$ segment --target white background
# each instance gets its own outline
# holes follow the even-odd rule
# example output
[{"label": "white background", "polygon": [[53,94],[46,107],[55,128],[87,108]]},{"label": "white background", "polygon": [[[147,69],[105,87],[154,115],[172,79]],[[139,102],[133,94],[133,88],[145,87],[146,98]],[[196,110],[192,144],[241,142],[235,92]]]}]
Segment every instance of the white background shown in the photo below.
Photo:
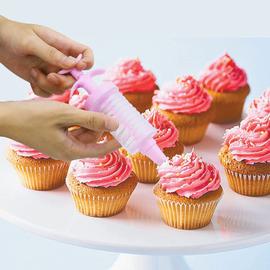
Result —
[{"label": "white background", "polygon": [[[270,86],[269,68],[270,58],[270,39],[238,38],[244,36],[265,36],[269,30],[267,20],[269,8],[263,6],[267,1],[217,1],[82,1],[28,1],[0,0],[0,14],[17,20],[42,24],[49,26],[79,41],[87,44],[93,48],[97,67],[105,67],[122,57],[140,57],[145,67],[151,68],[157,76],[159,84],[167,80],[174,79],[176,75],[192,74],[197,75],[208,62],[227,51],[236,59],[239,64],[247,70],[252,91],[249,100],[260,94],[266,87]],[[107,269],[117,254],[94,251],[66,245],[32,235],[0,220],[0,269],[12,270],[23,269],[34,270],[57,269],[61,268],[70,269],[86,268],[98,270]],[[188,262],[196,269],[213,269],[215,265],[219,265],[218,269],[256,269],[269,269],[270,265],[269,255],[270,245],[264,245],[259,247],[213,255],[191,256],[187,257]],[[28,84],[24,82],[0,66],[1,100],[19,99],[25,97],[29,89]],[[215,36],[215,38],[193,38],[200,36]],[[229,36],[234,38],[223,38]]]}]

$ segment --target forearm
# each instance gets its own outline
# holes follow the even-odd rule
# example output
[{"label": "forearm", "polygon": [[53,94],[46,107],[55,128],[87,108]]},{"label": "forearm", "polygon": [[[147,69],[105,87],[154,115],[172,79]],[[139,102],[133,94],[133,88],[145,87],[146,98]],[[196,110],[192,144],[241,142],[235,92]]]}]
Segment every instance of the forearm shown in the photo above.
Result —
[{"label": "forearm", "polygon": [[4,34],[3,33],[5,25],[5,23],[6,23],[8,19],[3,16],[0,15],[0,63],[2,63],[4,54],[4,50],[3,45],[4,41],[3,38]]},{"label": "forearm", "polygon": [[16,104],[15,106],[15,102],[0,102],[0,136],[3,137],[7,137],[11,138],[12,136],[12,129],[14,132],[14,129],[12,127],[12,116],[16,110],[15,111]]}]

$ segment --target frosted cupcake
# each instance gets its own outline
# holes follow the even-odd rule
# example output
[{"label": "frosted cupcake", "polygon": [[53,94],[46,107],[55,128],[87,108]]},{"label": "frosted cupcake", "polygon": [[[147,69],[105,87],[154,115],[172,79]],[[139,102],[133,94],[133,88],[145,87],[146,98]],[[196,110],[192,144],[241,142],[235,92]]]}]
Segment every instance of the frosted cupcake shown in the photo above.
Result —
[{"label": "frosted cupcake", "polygon": [[111,81],[115,84],[127,99],[138,111],[142,113],[147,109],[151,107],[152,103],[152,97],[154,93],[154,90],[158,89],[156,82],[156,78],[153,73],[149,70],[144,69],[139,59],[123,59],[107,70],[105,75],[103,79]]},{"label": "frosted cupcake", "polygon": [[252,196],[261,196],[270,194],[270,114],[263,113],[249,115],[246,119],[241,122],[240,126],[233,127],[232,129],[226,131],[224,144],[219,153],[219,157],[222,165],[224,166],[226,175],[230,186],[234,191],[243,195]]},{"label": "frosted cupcake", "polygon": [[160,177],[160,180],[154,188],[154,193],[157,197],[160,210],[163,221],[168,225],[180,229],[195,229],[203,227],[209,224],[223,191],[221,186],[219,173],[213,165],[206,163],[193,152],[181,155],[177,155],[160,166],[158,168],[158,173]]},{"label": "frosted cupcake", "polygon": [[231,123],[239,121],[241,117],[245,100],[250,91],[249,85],[248,85],[246,72],[242,68],[238,67],[232,58],[227,54],[225,54],[210,65],[203,73],[200,79],[201,84],[213,98],[213,102],[214,116],[212,121],[215,123]]},{"label": "frosted cupcake", "polygon": [[262,111],[266,113],[270,113],[270,89],[268,89],[264,91],[263,95],[262,95],[258,98],[254,99],[250,105],[248,112],[249,114],[261,112]]},{"label": "frosted cupcake", "polygon": [[78,211],[85,215],[96,217],[105,217],[115,215],[124,209],[131,195],[137,184],[137,179],[135,175],[132,171],[130,161],[118,151],[115,151],[101,158],[91,158],[74,161],[71,166],[71,170],[67,178],[66,183],[70,191],[76,207]]},{"label": "frosted cupcake", "polygon": [[69,162],[59,160],[55,160],[27,146],[16,142],[12,142],[8,150],[7,158],[11,163],[17,172],[20,178],[22,184],[27,188],[34,190],[49,190],[54,189],[61,186],[65,183],[65,180],[69,166]]},{"label": "frosted cupcake", "polygon": [[[184,148],[182,144],[178,139],[179,135],[177,129],[173,123],[167,119],[167,117],[159,113],[156,109],[151,109],[153,110],[148,110],[143,114],[144,118],[148,120],[157,130],[157,132],[154,138],[159,147],[161,148],[166,156],[170,158],[177,154],[181,154]],[[156,164],[151,160],[147,157],[140,153],[137,153],[133,155],[128,154],[131,160],[133,170],[137,176],[139,182],[146,183],[155,183],[158,181],[157,168]]]},{"label": "frosted cupcake", "polygon": [[185,77],[177,79],[176,82],[167,83],[161,87],[161,89],[156,91],[153,100],[153,104],[160,112],[168,117],[175,125],[179,131],[180,141],[185,145],[192,145],[202,140],[212,117],[211,103],[212,99],[201,87],[198,82],[191,76],[185,76]]}]

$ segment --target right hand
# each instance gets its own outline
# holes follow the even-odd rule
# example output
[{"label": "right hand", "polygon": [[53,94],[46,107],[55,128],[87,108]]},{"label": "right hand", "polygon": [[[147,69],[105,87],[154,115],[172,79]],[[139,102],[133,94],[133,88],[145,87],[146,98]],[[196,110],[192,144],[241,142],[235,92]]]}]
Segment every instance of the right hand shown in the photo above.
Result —
[{"label": "right hand", "polygon": [[[33,148],[55,159],[64,160],[71,160],[83,158],[102,156],[117,149],[120,145],[116,140],[112,140],[102,143],[96,143],[103,132],[109,132],[118,129],[118,124],[116,120],[101,113],[92,112],[80,110],[66,104],[58,102],[41,100],[39,101],[24,101],[4,102],[0,103],[0,136],[7,137]],[[79,127],[71,131],[68,129],[75,126]]]}]

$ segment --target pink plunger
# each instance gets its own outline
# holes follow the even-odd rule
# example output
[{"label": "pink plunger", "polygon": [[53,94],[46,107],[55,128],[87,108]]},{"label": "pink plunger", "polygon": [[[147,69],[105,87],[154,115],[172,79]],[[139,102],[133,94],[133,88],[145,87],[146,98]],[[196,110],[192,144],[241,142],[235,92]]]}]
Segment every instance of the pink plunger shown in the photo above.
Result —
[{"label": "pink plunger", "polygon": [[[88,72],[84,72],[74,68],[73,69],[60,71],[59,74],[65,74],[70,73],[76,80],[71,90],[71,94],[78,88],[83,88],[88,92],[89,96],[88,100],[86,102],[86,109],[97,112],[101,112],[107,115],[112,116],[118,120],[119,126],[117,130],[111,133],[114,137],[129,153],[133,154],[140,152],[150,158],[154,162],[159,165],[166,161],[166,157],[160,149],[153,138],[156,133],[156,129],[131,105],[119,91],[119,90],[112,82],[106,81],[102,81],[98,84],[94,82],[93,77],[104,73],[105,71],[101,69],[92,70]],[[77,58],[78,62],[82,56],[80,55]]]}]

